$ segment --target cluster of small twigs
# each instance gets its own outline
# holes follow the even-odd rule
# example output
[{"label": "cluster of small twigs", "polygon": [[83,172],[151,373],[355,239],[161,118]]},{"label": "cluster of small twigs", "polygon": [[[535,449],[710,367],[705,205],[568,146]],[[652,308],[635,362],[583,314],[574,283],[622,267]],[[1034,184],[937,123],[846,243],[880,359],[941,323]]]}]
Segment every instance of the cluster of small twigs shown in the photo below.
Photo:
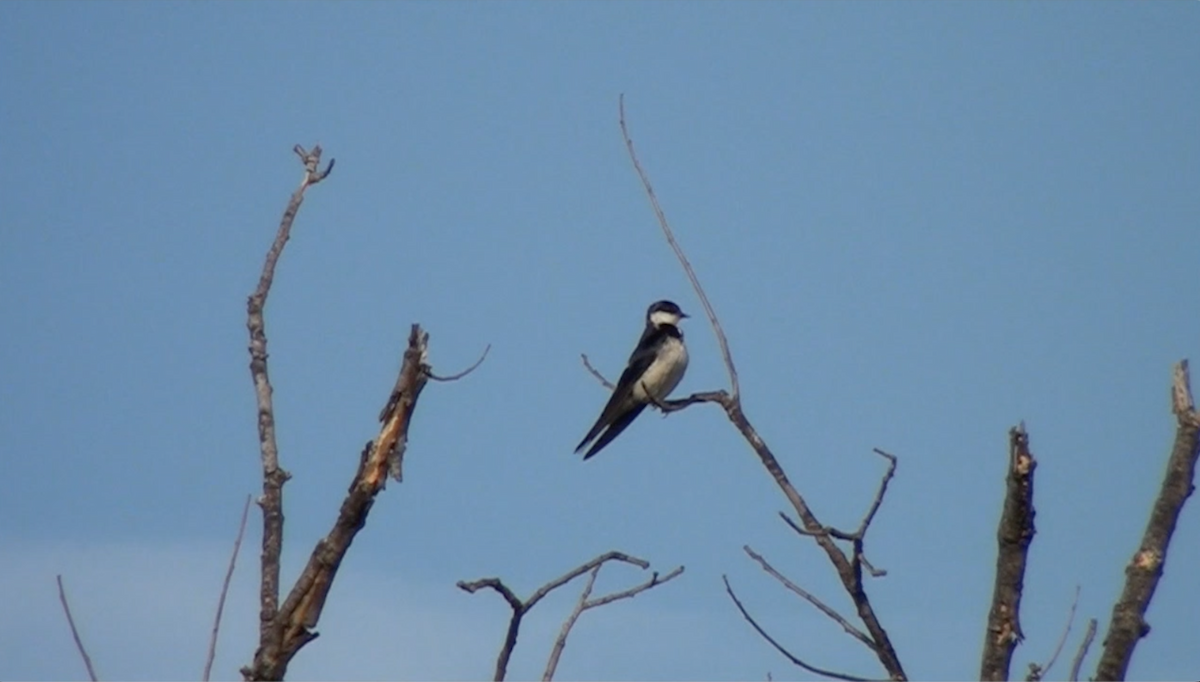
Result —
[{"label": "cluster of small twigs", "polygon": [[670,581],[684,572],[684,566],[677,567],[662,577],[655,571],[649,580],[631,588],[596,598],[590,598],[595,581],[604,563],[611,561],[634,565],[644,570],[649,568],[649,562],[617,551],[610,551],[574,568],[540,587],[528,599],[522,600],[499,578],[485,578],[472,581],[458,581],[457,587],[472,594],[481,589],[487,588],[497,591],[513,609],[506,635],[496,662],[493,678],[494,682],[500,682],[505,679],[510,658],[515,647],[523,618],[538,602],[552,591],[586,573],[590,575],[572,613],[567,617],[553,646],[542,678],[544,682],[552,680],[569,634],[575,623],[584,611],[616,601],[629,598]]}]

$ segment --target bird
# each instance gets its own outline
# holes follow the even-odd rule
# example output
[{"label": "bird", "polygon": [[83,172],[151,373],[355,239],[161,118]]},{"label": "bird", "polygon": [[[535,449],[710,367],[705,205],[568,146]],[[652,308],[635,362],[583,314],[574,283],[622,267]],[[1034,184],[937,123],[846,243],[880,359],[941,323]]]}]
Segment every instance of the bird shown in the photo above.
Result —
[{"label": "bird", "polygon": [[674,389],[684,376],[688,363],[688,353],[678,324],[689,316],[670,300],[659,300],[650,305],[646,313],[644,330],[609,400],[595,423],[575,449],[576,454],[595,439],[583,457],[585,461],[595,455],[626,429],[648,404],[662,402]]}]

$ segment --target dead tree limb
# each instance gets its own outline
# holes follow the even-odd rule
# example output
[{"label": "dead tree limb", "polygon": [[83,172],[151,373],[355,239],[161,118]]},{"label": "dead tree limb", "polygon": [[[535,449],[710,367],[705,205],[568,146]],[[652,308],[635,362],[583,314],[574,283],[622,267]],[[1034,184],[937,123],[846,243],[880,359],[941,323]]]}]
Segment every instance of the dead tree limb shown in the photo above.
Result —
[{"label": "dead tree limb", "polygon": [[862,583],[861,564],[856,553],[855,558],[848,558],[827,533],[804,499],[789,480],[772,451],[750,422],[742,409],[738,376],[724,331],[689,261],[679,245],[659,203],[649,180],[638,159],[634,145],[626,126],[623,95],[619,102],[619,125],[629,157],[654,211],[663,234],[683,268],[704,308],[718,341],[730,382],[730,389],[697,393],[679,400],[664,401],[663,410],[669,413],[699,403],[714,402],[724,409],[727,417],[751,447],[797,513],[802,527],[809,532],[833,565],[863,624],[873,643],[873,650],[889,677],[895,680],[907,679],[902,665],[886,632],[876,614]]},{"label": "dead tree limb", "polygon": [[263,494],[259,501],[263,514],[264,526],[262,540],[260,595],[260,652],[278,652],[282,633],[278,625],[279,578],[284,518],[281,488],[290,476],[279,464],[272,395],[273,390],[269,379],[267,361],[268,355],[263,311],[274,277],[277,262],[289,238],[292,226],[307,189],[325,179],[333,168],[333,161],[322,171],[318,170],[322,151],[319,145],[308,151],[297,145],[293,149],[304,165],[304,176],[298,188],[293,192],[281,219],[275,239],[266,256],[259,282],[247,302],[250,362],[250,368],[256,396],[258,432],[263,471]]},{"label": "dead tree limb", "polygon": [[648,581],[630,589],[589,600],[596,576],[604,562],[613,561],[635,565],[644,570],[649,568],[649,562],[618,551],[609,551],[573,569],[538,588],[529,598],[523,601],[499,578],[485,578],[472,581],[458,581],[457,587],[472,594],[483,588],[492,589],[501,595],[509,605],[512,611],[504,642],[498,655],[493,677],[494,682],[500,682],[505,679],[509,662],[517,641],[522,619],[540,600],[555,589],[586,573],[592,574],[574,612],[568,618],[553,648],[544,676],[546,680],[551,680],[571,628],[583,611],[622,599],[628,598],[671,580],[684,572],[684,567],[680,566],[662,577],[655,571]]},{"label": "dead tree limb", "polygon": [[1029,448],[1029,438],[1023,424],[1009,430],[1009,463],[1006,484],[1007,491],[997,534],[998,550],[993,598],[988,617],[981,663],[980,680],[1007,680],[1014,650],[1023,637],[1019,616],[1028,549],[1035,535],[1034,516],[1034,473],[1037,463]]},{"label": "dead tree limb", "polygon": [[60,602],[63,608],[76,647],[83,661],[91,682],[97,682],[98,678],[95,672],[91,659],[84,646],[73,619],[66,595],[61,574],[56,576]]},{"label": "dead tree limb", "polygon": [[1159,495],[1155,501],[1140,545],[1126,569],[1126,581],[1121,595],[1115,604],[1095,676],[1096,680],[1124,680],[1137,643],[1151,630],[1144,617],[1162,575],[1170,543],[1183,507],[1193,490],[1197,460],[1200,455],[1200,414],[1196,410],[1191,391],[1187,359],[1176,364],[1173,370],[1172,405],[1177,421],[1177,431]]},{"label": "dead tree limb", "polygon": [[[276,441],[271,386],[267,373],[267,359],[263,309],[277,263],[306,189],[324,179],[332,168],[332,161],[324,171],[318,171],[321,151],[317,146],[310,153],[297,146],[295,150],[305,164],[305,177],[286,207],[276,238],[267,255],[260,281],[248,304],[248,327],[250,331],[251,370],[257,397],[260,448],[263,462],[264,493],[260,503],[264,516],[261,588],[260,641],[251,664],[240,669],[246,680],[282,680],[293,657],[319,634],[315,631],[332,583],[354,538],[364,526],[377,494],[383,490],[389,470],[399,474],[417,399],[428,381],[434,376],[428,360],[429,334],[413,323],[397,379],[379,419],[383,423],[376,439],[367,443],[331,531],[317,542],[304,568],[281,607],[279,603],[279,579],[283,521],[282,486],[290,476],[280,465]],[[443,380],[455,380],[470,373],[483,361],[483,357],[467,370]]]},{"label": "dead tree limb", "polygon": [[223,610],[243,538],[248,518],[249,509],[252,496],[247,495],[243,509],[235,542],[219,596],[217,608],[202,676],[203,682],[209,682],[212,667],[215,657]]}]

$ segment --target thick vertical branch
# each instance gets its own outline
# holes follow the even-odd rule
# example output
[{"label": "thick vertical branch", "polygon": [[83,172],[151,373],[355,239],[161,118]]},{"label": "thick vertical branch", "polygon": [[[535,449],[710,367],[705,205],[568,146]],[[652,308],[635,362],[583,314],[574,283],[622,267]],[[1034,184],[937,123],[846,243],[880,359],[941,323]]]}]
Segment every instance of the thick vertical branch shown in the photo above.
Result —
[{"label": "thick vertical branch", "polygon": [[1151,630],[1144,617],[1162,575],[1169,545],[1185,502],[1194,489],[1195,471],[1200,449],[1200,418],[1192,398],[1187,360],[1182,360],[1173,369],[1173,410],[1177,419],[1177,431],[1160,492],[1154,504],[1140,545],[1126,569],[1126,581],[1121,596],[1115,604],[1095,676],[1096,680],[1124,680],[1137,642]]},{"label": "thick vertical branch", "polygon": [[263,471],[263,494],[259,501],[263,514],[264,525],[262,541],[260,595],[260,634],[259,653],[277,655],[282,634],[277,618],[280,565],[284,519],[283,515],[282,488],[289,475],[279,464],[272,396],[273,391],[269,378],[267,364],[267,344],[263,311],[273,280],[277,262],[289,238],[292,225],[307,188],[323,180],[333,168],[332,161],[324,171],[318,171],[322,151],[319,145],[308,152],[298,145],[293,149],[305,165],[304,179],[291,197],[281,219],[276,237],[265,259],[260,279],[247,304],[247,326],[250,338],[250,368],[256,397],[258,434]]},{"label": "thick vertical branch", "polygon": [[1028,549],[1035,534],[1033,497],[1034,493],[1034,472],[1037,463],[1030,451],[1028,435],[1022,424],[1010,430],[1010,457],[1007,478],[1007,491],[998,530],[998,553],[993,598],[989,613],[981,664],[980,680],[1007,680],[1014,650],[1023,637],[1019,619],[1019,614]]}]

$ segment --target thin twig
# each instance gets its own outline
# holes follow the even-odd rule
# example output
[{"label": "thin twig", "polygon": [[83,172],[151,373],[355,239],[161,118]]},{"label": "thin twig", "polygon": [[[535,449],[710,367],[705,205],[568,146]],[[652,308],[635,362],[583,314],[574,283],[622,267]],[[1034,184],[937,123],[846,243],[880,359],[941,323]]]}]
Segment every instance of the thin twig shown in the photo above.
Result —
[{"label": "thin twig", "polygon": [[875,646],[869,637],[850,623],[842,616],[815,596],[794,583],[780,573],[763,557],[747,545],[742,548],[749,557],[758,563],[769,574],[776,579],[788,589],[812,604],[828,617],[836,622],[849,634],[857,639],[874,652]]},{"label": "thin twig", "polygon": [[581,354],[582,361],[585,367],[604,387],[610,390],[615,389],[615,385],[609,381],[591,364],[587,354]]},{"label": "thin twig", "polygon": [[509,605],[512,611],[504,642],[498,655],[493,677],[494,682],[504,681],[510,659],[517,642],[522,619],[539,601],[551,592],[583,574],[591,572],[592,576],[580,600],[577,613],[571,616],[560,635],[561,644],[556,643],[545,673],[552,677],[571,627],[582,611],[634,595],[670,580],[683,572],[683,567],[679,567],[660,580],[656,572],[648,582],[634,588],[593,600],[588,601],[595,578],[604,563],[610,561],[626,563],[645,569],[649,568],[649,562],[621,552],[610,551],[572,569],[566,573],[540,587],[527,600],[521,600],[500,578],[485,578],[472,581],[457,581],[457,587],[472,594],[483,588],[489,588],[500,594]]},{"label": "thin twig", "polygon": [[1039,666],[1035,663],[1030,663],[1030,672],[1025,682],[1036,682],[1044,678],[1055,664],[1063,648],[1072,628],[1080,593],[1080,587],[1077,584],[1065,627],[1049,660],[1044,665]]},{"label": "thin twig", "polygon": [[217,645],[224,607],[246,526],[252,495],[247,495],[241,517],[237,534],[227,570],[219,596],[218,603],[202,677],[203,682],[209,682],[211,669],[215,659]]},{"label": "thin twig", "polygon": [[297,144],[293,150],[301,158],[305,171],[301,184],[291,195],[280,222],[275,239],[266,256],[258,284],[247,301],[247,326],[250,338],[250,369],[256,397],[258,434],[263,471],[263,495],[259,503],[262,509],[264,527],[262,541],[260,594],[260,627],[259,644],[256,659],[277,659],[282,641],[282,628],[278,618],[279,582],[284,519],[283,515],[282,488],[290,476],[279,464],[279,460],[271,386],[267,365],[267,338],[265,334],[264,307],[274,278],[277,262],[289,238],[293,223],[308,188],[324,180],[334,167],[332,160],[323,172],[318,170],[322,151],[318,144],[309,152]]},{"label": "thin twig", "polygon": [[638,159],[633,143],[627,129],[624,106],[624,94],[619,95],[619,124],[629,157],[643,185],[662,230],[668,242],[681,264],[700,300],[716,335],[730,379],[731,397],[736,401],[740,393],[738,376],[724,331],[690,263],[676,240],[656,197],[652,186]]},{"label": "thin twig", "polygon": [[601,567],[597,566],[592,570],[588,580],[574,608],[563,624],[551,650],[542,678],[543,682],[552,682],[562,651],[565,647],[567,639],[573,626],[586,607],[588,598],[592,591]]},{"label": "thin twig", "polygon": [[1090,647],[1096,635],[1098,623],[1096,618],[1089,619],[1087,630],[1073,661],[1070,677],[1070,682],[1078,682],[1079,678],[1079,674]]},{"label": "thin twig", "polygon": [[859,677],[820,668],[809,664],[800,659],[786,649],[767,633],[751,616],[733,591],[727,577],[722,575],[727,593],[738,609],[745,620],[765,639],[777,650],[787,658],[795,665],[809,672],[831,678],[853,682],[866,682],[867,678]]},{"label": "thin twig", "polygon": [[1155,501],[1139,547],[1126,569],[1126,581],[1120,597],[1114,605],[1095,678],[1103,680],[1124,680],[1137,643],[1150,631],[1145,616],[1162,575],[1170,543],[1183,508],[1194,487],[1197,460],[1200,456],[1200,414],[1196,411],[1190,388],[1188,363],[1186,359],[1176,364],[1173,370],[1172,393],[1173,410],[1177,420],[1177,430],[1159,494]]},{"label": "thin twig", "polygon": [[997,536],[998,546],[993,596],[985,632],[985,641],[981,658],[980,680],[1008,680],[1012,656],[1017,645],[1024,638],[1020,624],[1020,605],[1029,546],[1035,534],[1034,475],[1037,463],[1029,448],[1029,438],[1023,424],[1011,429],[1009,436],[1009,462],[1006,480],[1006,494]]},{"label": "thin twig", "polygon": [[93,667],[92,661],[83,644],[73,619],[64,588],[62,576],[60,574],[56,576],[60,602],[64,610],[73,639],[77,649],[82,658],[91,681],[97,682],[98,678]]},{"label": "thin twig", "polygon": [[489,343],[478,360],[468,368],[460,372],[444,377],[435,374],[431,371],[427,371],[428,379],[440,382],[449,382],[456,381],[463,378],[471,373],[480,366],[487,356],[490,350],[491,344]]}]

